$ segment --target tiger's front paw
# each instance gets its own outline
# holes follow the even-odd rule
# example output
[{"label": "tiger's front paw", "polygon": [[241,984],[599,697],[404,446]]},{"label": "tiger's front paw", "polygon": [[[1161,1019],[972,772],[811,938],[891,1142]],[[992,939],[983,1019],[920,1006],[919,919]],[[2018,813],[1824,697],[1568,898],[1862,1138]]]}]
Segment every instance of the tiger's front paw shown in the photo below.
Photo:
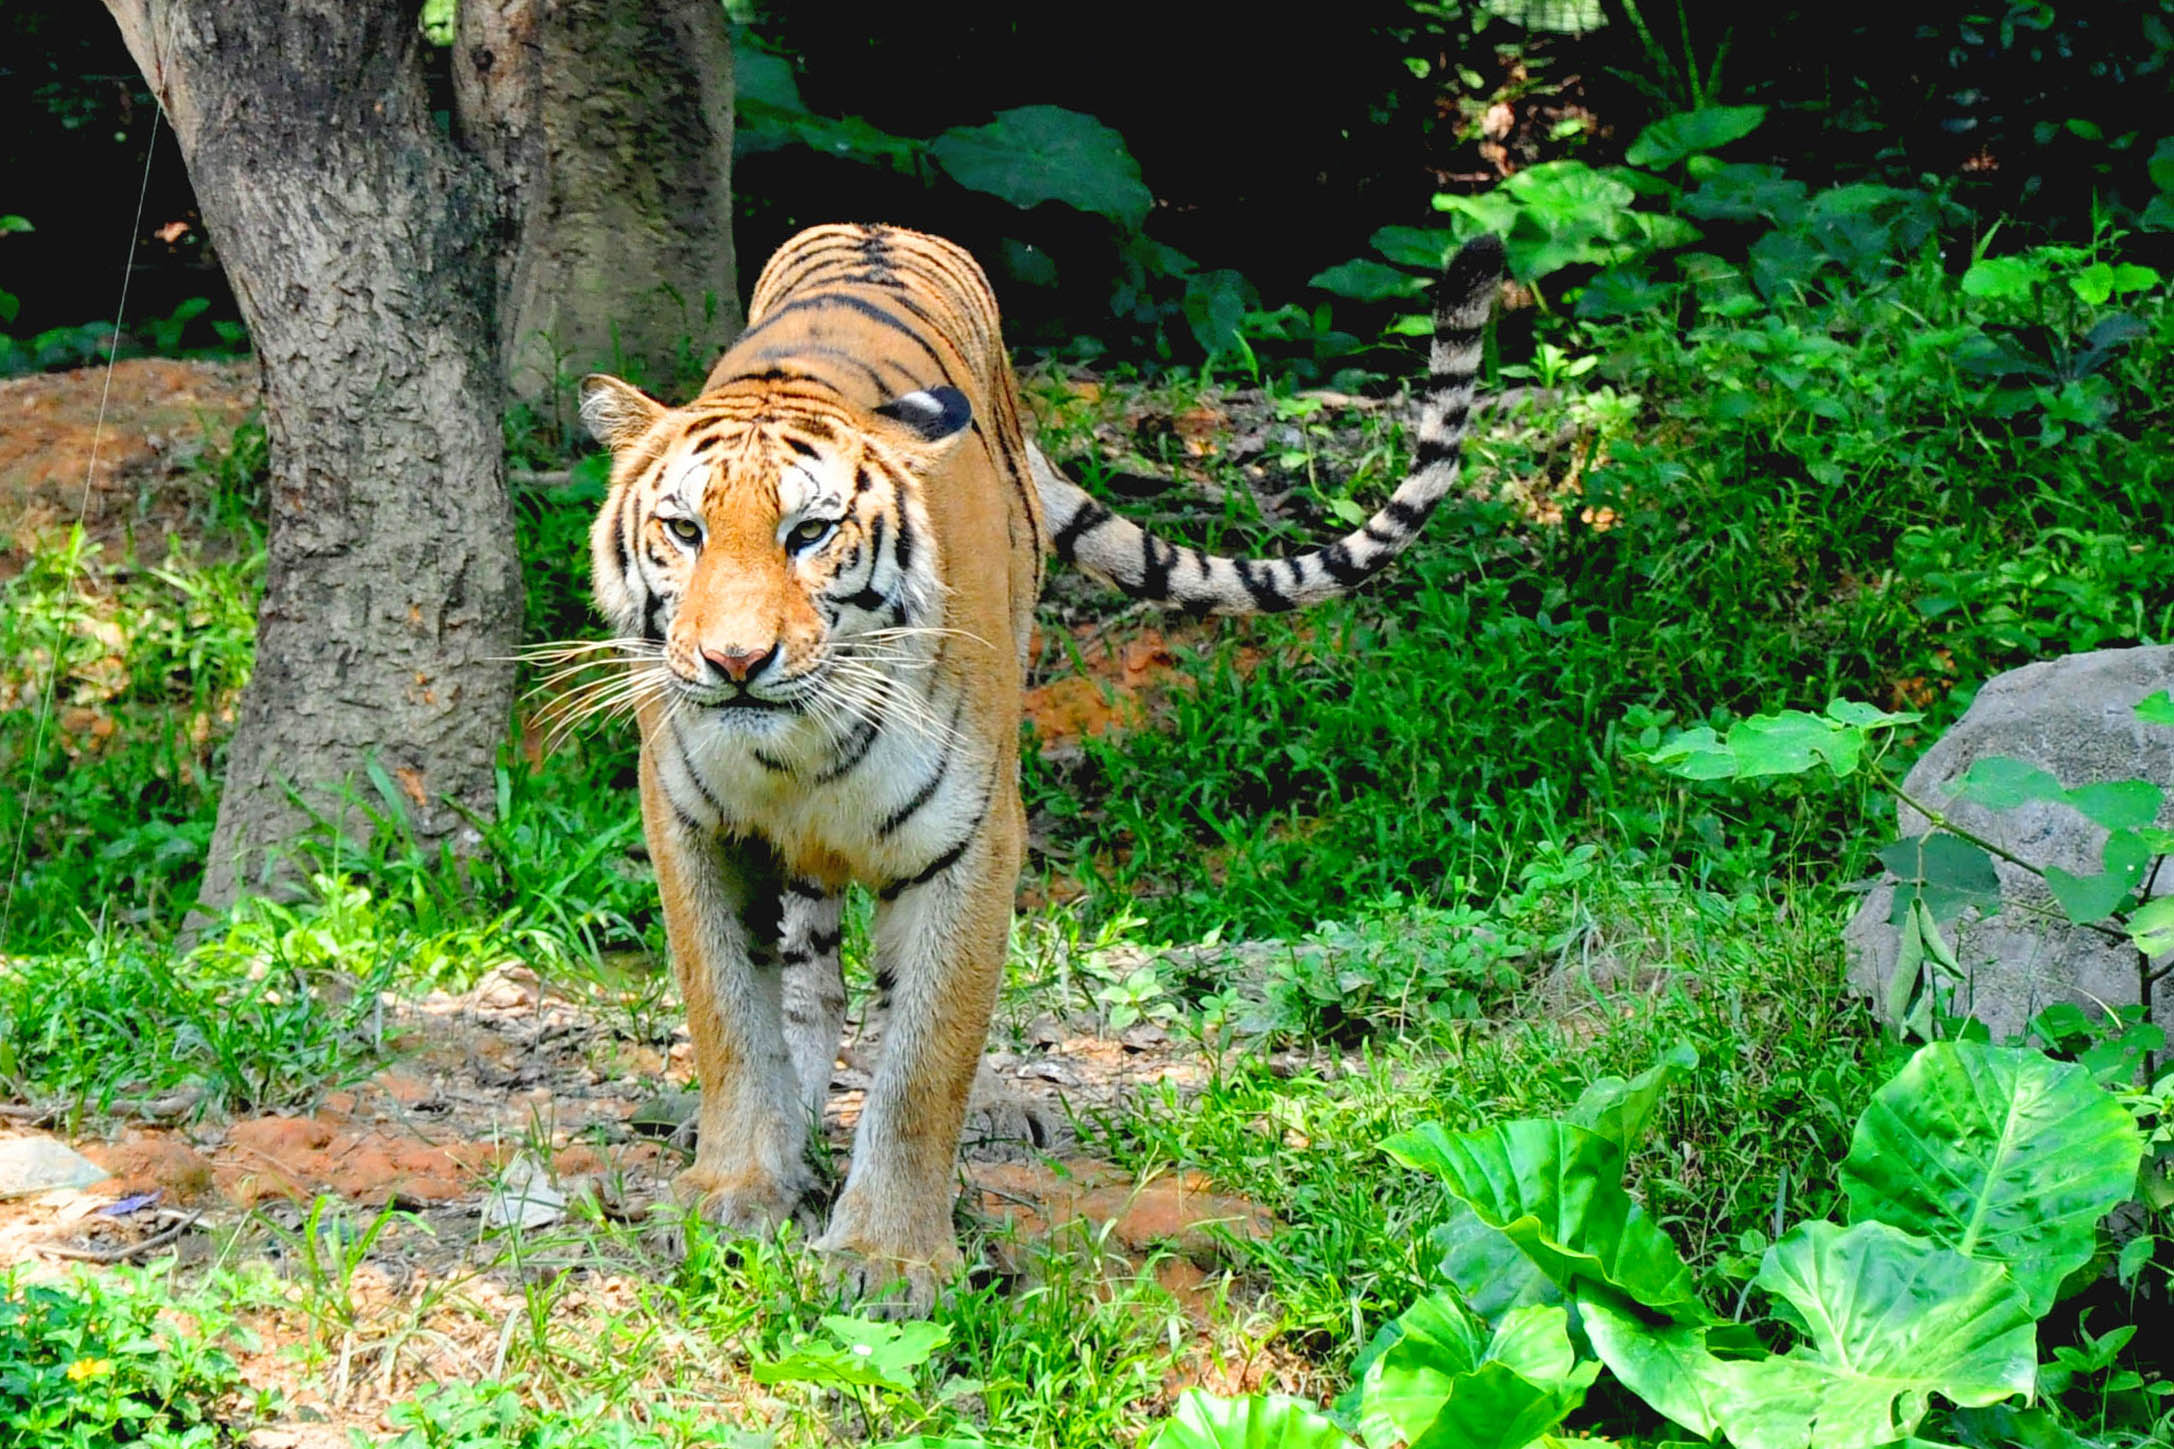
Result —
[{"label": "tiger's front paw", "polygon": [[959,1274],[963,1261],[955,1245],[946,1240],[940,1251],[904,1253],[836,1243],[829,1233],[813,1244],[822,1255],[824,1280],[839,1291],[845,1300],[873,1318],[924,1318],[934,1309],[941,1290]]},{"label": "tiger's front paw", "polygon": [[901,1211],[887,1212],[871,1206],[878,1195],[854,1192],[850,1187],[836,1205],[827,1231],[812,1245],[823,1257],[824,1276],[846,1299],[881,1317],[923,1317],[933,1310],[941,1289],[958,1275],[964,1263],[951,1230],[948,1194],[939,1194],[931,1201],[898,1202]]}]

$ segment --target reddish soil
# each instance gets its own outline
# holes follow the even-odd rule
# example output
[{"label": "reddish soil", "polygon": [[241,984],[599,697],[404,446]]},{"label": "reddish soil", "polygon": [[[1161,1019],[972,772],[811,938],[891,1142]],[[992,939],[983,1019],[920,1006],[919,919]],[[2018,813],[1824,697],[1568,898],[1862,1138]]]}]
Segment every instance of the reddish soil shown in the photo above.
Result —
[{"label": "reddish soil", "polygon": [[190,517],[203,503],[209,485],[194,466],[208,448],[224,448],[257,406],[255,363],[136,359],[119,362],[112,370],[94,368],[0,380],[0,580],[15,575],[36,545],[63,536],[80,514],[87,536],[112,557],[124,556],[133,543],[152,561],[163,557],[167,534],[196,532]]}]

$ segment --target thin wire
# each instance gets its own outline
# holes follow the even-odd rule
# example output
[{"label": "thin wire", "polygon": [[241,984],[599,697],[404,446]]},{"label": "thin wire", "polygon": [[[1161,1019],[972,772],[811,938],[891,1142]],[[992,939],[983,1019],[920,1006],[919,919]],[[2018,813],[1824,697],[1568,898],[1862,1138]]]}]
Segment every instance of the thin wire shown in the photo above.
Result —
[{"label": "thin wire", "polygon": [[[86,474],[71,540],[79,539],[88,508],[118,354],[119,343],[138,240],[140,236],[163,110],[155,101],[135,217],[131,231],[109,345],[109,356]],[[62,636],[57,625],[49,660],[48,675],[41,697],[23,803],[23,814],[15,835],[4,903],[0,903],[0,943],[8,939],[32,809],[32,789],[42,770],[44,746],[54,704],[63,653]]]}]

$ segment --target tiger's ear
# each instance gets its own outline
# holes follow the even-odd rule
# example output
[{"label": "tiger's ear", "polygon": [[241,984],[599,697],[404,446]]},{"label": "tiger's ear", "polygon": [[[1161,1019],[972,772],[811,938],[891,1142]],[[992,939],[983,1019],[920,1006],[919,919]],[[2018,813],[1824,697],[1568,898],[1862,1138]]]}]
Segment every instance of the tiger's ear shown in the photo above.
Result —
[{"label": "tiger's ear", "polygon": [[596,441],[615,451],[639,437],[665,413],[665,407],[622,380],[605,374],[590,374],[583,379],[578,393],[581,422]]},{"label": "tiger's ear", "polygon": [[973,422],[972,404],[961,391],[948,385],[904,394],[874,409],[876,416],[890,421],[907,435],[904,440],[910,448],[930,457],[947,449]]}]

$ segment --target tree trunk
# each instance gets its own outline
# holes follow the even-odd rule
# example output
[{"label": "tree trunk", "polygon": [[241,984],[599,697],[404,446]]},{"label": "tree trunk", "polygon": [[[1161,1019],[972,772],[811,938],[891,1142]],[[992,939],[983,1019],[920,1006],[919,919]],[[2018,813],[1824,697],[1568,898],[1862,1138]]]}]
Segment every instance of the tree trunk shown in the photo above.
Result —
[{"label": "tree trunk", "polygon": [[697,381],[739,328],[729,178],[733,136],[732,61],[725,12],[716,0],[468,0],[460,9],[453,78],[472,141],[507,181],[516,238],[501,308],[501,354],[513,396],[553,416],[564,385],[592,370],[612,371],[669,394]]},{"label": "tree trunk", "polygon": [[394,783],[417,836],[430,843],[467,831],[455,806],[489,812],[496,754],[506,732],[521,611],[520,581],[501,455],[502,384],[494,309],[502,231],[494,179],[434,123],[418,49],[424,44],[412,6],[380,0],[106,0],[175,130],[208,228],[229,276],[260,360],[271,457],[268,584],[258,617],[256,671],[244,695],[200,901],[214,911],[279,870],[278,851],[322,815],[351,835],[368,833],[347,792],[384,810],[365,774],[372,762]]}]

